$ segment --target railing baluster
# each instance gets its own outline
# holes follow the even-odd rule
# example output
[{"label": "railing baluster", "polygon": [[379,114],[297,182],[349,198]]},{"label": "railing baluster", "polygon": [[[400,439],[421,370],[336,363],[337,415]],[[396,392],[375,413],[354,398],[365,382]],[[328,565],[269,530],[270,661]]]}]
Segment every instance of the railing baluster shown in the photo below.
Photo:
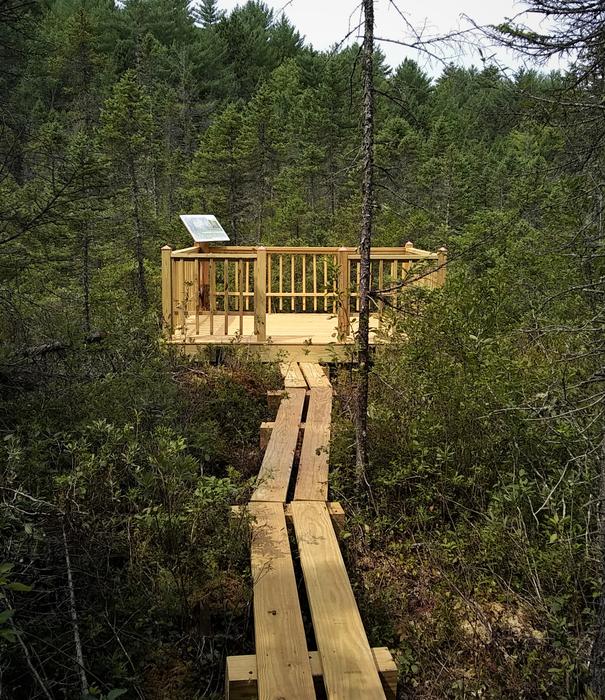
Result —
[{"label": "railing baluster", "polygon": [[210,297],[209,302],[209,333],[212,337],[214,333],[214,316],[216,313],[216,267],[215,262],[212,258],[209,262],[209,293]]},{"label": "railing baluster", "polygon": [[296,310],[295,303],[295,256],[291,254],[291,311],[293,314]]},{"label": "railing baluster", "polygon": [[272,312],[273,301],[272,296],[272,270],[273,256],[268,253],[267,256],[267,293],[268,305],[267,312],[270,313]]},{"label": "railing baluster", "polygon": [[243,260],[237,262],[238,270],[238,284],[239,294],[238,298],[239,320],[239,328],[240,336],[243,336],[243,322],[244,314],[243,291],[243,282],[242,277],[244,266]]},{"label": "railing baluster", "polygon": [[318,309],[318,305],[317,292],[318,294],[317,285],[317,255],[313,254],[312,258],[313,262],[313,310],[315,313]]},{"label": "railing baluster", "polygon": [[323,265],[323,272],[324,294],[324,313],[329,313],[328,295],[328,264],[327,257],[324,256]]},{"label": "railing baluster", "polygon": [[283,311],[283,256],[281,253],[279,256],[279,277],[278,281],[279,297],[279,311]]},{"label": "railing baluster", "polygon": [[225,258],[223,267],[224,283],[224,335],[228,335],[229,325],[229,260]]},{"label": "railing baluster", "polygon": [[200,325],[200,309],[201,305],[200,300],[201,290],[202,292],[201,283],[201,260],[195,260],[194,264],[196,272],[195,289],[195,331],[196,335],[199,335]]},{"label": "railing baluster", "polygon": [[306,312],[306,254],[302,254],[302,259],[302,310]]},{"label": "railing baluster", "polygon": [[249,287],[250,267],[249,262],[247,259],[245,262],[245,273],[244,271],[245,279],[244,285],[245,303],[245,311],[249,311],[250,300],[249,297]]}]

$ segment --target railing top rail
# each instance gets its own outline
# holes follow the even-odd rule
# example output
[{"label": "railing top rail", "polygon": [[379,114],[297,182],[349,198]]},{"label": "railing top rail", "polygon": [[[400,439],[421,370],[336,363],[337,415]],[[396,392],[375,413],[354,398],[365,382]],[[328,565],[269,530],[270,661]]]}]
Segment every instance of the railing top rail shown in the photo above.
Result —
[{"label": "railing top rail", "polygon": [[[268,254],[277,255],[281,254],[302,255],[336,255],[341,252],[346,252],[351,259],[359,259],[359,249],[355,247],[320,247],[298,246],[226,246],[222,247],[214,247],[207,251],[194,247],[171,251],[171,258],[188,258],[192,259],[199,258],[235,258],[255,258],[259,249],[263,249]],[[409,245],[400,247],[371,247],[371,257],[375,259],[412,260],[426,259],[430,260],[437,259],[437,253],[415,248]]]}]

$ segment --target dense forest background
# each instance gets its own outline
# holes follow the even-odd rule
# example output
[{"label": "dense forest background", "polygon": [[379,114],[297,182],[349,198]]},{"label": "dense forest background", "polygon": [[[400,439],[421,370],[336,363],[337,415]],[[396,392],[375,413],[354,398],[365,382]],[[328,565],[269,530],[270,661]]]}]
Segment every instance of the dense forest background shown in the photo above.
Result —
[{"label": "dense forest background", "polygon": [[[211,0],[192,7],[186,0],[4,0],[0,5],[0,692],[2,698],[195,698],[221,695],[225,654],[252,652],[246,530],[229,521],[229,505],[244,498],[259,464],[258,424],[268,417],[264,394],[279,383],[275,369],[236,356],[225,366],[190,365],[163,346],[159,318],[159,251],[161,244],[188,244],[177,214],[201,210],[216,214],[235,243],[357,244],[360,218],[360,107],[359,46],[312,50],[285,17],[251,1],[225,16]],[[341,369],[334,380],[339,400],[334,421],[331,494],[349,513],[344,545],[371,644],[390,646],[399,664],[401,698],[588,698],[589,663],[601,596],[599,477],[603,463],[603,149],[602,74],[583,75],[447,66],[432,79],[411,59],[392,69],[379,53],[376,63],[376,244],[449,248],[448,286],[441,292],[405,291],[393,316],[395,334],[372,368],[370,416],[371,459],[367,489],[354,488],[354,369]]]}]

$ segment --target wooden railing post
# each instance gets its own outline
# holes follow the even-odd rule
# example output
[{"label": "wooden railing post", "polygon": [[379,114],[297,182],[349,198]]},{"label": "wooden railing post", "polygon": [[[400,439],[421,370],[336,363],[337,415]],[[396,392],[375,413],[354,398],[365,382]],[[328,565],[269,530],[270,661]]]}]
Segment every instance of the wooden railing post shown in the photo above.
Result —
[{"label": "wooden railing post", "polygon": [[446,278],[447,262],[447,248],[444,246],[437,251],[438,258],[438,262],[435,282],[435,286],[440,287],[445,285]]},{"label": "wooden railing post", "polygon": [[343,341],[348,337],[350,328],[349,311],[350,300],[349,267],[349,253],[347,248],[340,247],[338,254],[339,271],[338,292],[338,340]]},{"label": "wooden railing post", "polygon": [[254,290],[254,310],[255,318],[254,331],[258,342],[262,342],[266,341],[266,323],[267,301],[266,293],[267,287],[267,250],[265,246],[261,246],[256,249],[257,255],[255,263]]},{"label": "wooden railing post", "polygon": [[173,308],[172,273],[172,260],[171,256],[172,250],[171,246],[166,245],[161,248],[162,274],[162,319],[164,330],[167,335],[172,335],[174,329]]}]

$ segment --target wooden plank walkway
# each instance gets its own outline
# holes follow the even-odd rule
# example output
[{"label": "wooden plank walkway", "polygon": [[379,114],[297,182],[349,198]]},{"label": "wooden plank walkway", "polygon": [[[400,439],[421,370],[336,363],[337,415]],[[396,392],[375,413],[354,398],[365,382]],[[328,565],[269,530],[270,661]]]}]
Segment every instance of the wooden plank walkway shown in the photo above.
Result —
[{"label": "wooden plank walkway", "polygon": [[336,699],[359,698],[370,700],[384,699],[384,693],[353,593],[327,508],[324,503],[294,502],[291,507],[296,537],[312,618],[315,635],[322,662],[324,681],[328,697]]},{"label": "wooden plank walkway", "polygon": [[[255,490],[247,507],[235,510],[247,510],[252,518],[251,566],[253,579],[254,619],[256,654],[251,657],[229,657],[227,661],[226,697],[235,700],[258,698],[262,700],[301,700],[326,696],[330,700],[392,700],[396,694],[396,668],[388,650],[374,650],[370,648],[336,537],[334,522],[341,524],[343,512],[339,504],[328,503],[328,474],[332,387],[320,364],[291,362],[280,365],[285,387],[274,424],[264,424],[269,437]],[[292,521],[318,651],[308,649],[287,528],[287,517]],[[286,502],[293,472],[297,469],[294,500]],[[297,465],[296,450],[301,430],[303,436]],[[306,405],[306,420],[301,423]]]},{"label": "wooden plank walkway", "polygon": [[279,503],[255,503],[250,505],[250,513],[255,520],[251,549],[251,563],[254,591],[254,611],[256,652],[258,675],[258,696],[263,700],[277,700],[281,698],[315,698],[311,670],[286,524],[283,505]]},{"label": "wooden plank walkway", "polygon": [[251,501],[268,501],[285,503],[299,434],[299,430],[305,399],[306,389],[296,388],[287,390],[287,394],[281,401],[274,426],[268,443],[258,477],[258,485],[251,497]]}]

